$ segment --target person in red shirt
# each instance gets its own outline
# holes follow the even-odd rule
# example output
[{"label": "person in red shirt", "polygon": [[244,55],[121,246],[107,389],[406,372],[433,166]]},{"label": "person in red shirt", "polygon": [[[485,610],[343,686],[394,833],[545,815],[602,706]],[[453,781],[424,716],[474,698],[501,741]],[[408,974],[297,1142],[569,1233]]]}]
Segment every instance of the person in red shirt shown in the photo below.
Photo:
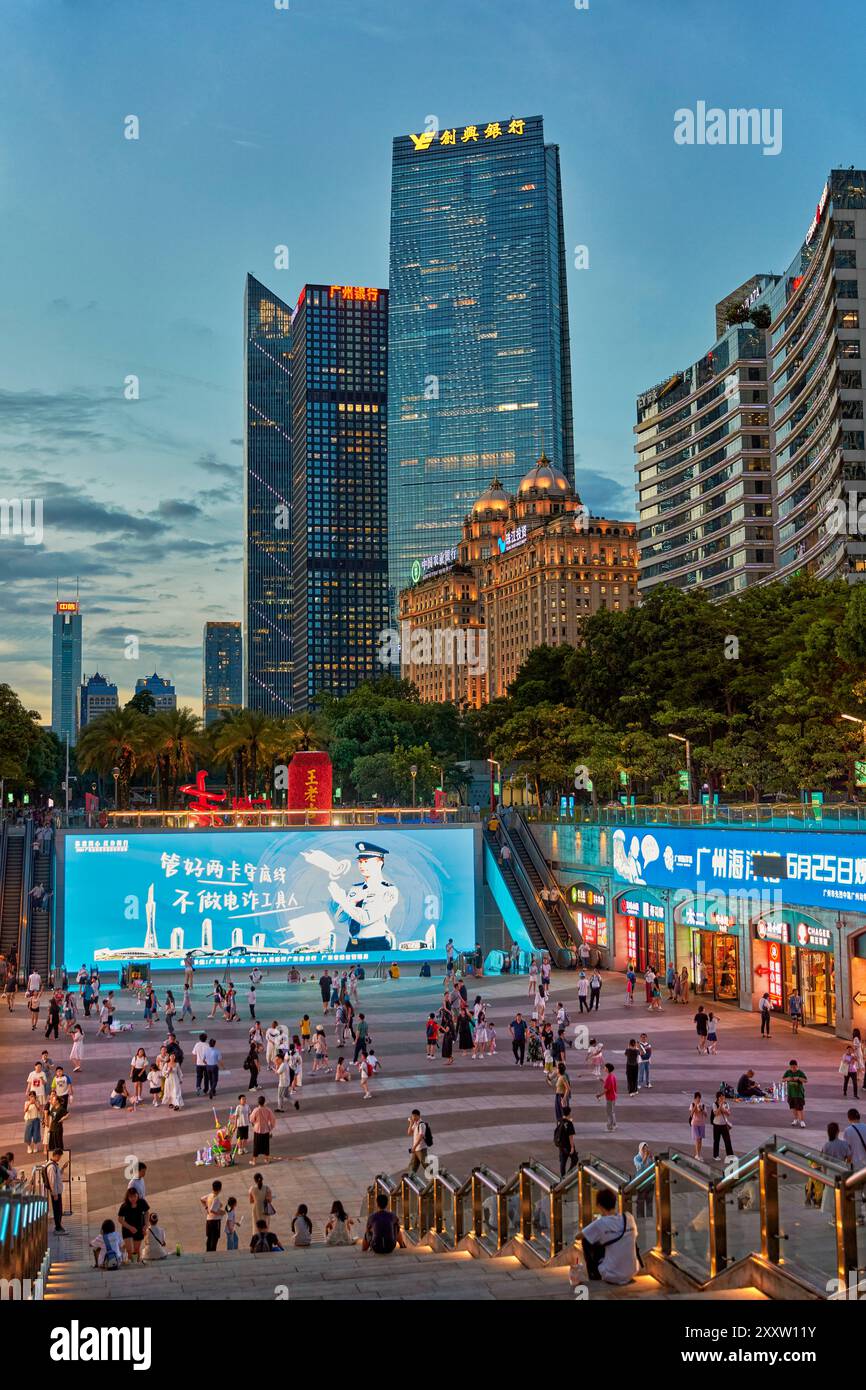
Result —
[{"label": "person in red shirt", "polygon": [[617,1128],[615,1107],[617,1098],[617,1081],[613,1063],[605,1063],[606,1074],[603,1083],[603,1090],[597,1094],[597,1099],[603,1095],[606,1103],[606,1112],[607,1120],[606,1127],[609,1132]]},{"label": "person in red shirt", "polygon": [[437,1049],[439,1027],[434,1013],[430,1013],[426,1025],[426,1039],[427,1047],[426,1049],[428,1058],[435,1057]]}]

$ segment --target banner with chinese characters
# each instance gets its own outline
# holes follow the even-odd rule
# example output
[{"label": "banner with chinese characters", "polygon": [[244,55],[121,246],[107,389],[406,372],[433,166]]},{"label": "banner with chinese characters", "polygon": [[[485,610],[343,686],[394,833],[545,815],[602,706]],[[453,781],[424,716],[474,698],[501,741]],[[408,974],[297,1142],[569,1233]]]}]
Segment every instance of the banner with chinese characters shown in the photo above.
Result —
[{"label": "banner with chinese characters", "polygon": [[[310,813],[317,811],[326,812],[332,808],[332,765],[328,753],[320,751],[300,751],[294,754],[288,768],[287,809],[303,811]],[[323,815],[318,821],[311,815],[311,823],[327,823],[327,816]]]},{"label": "banner with chinese characters", "polygon": [[820,830],[795,832],[701,827],[684,829],[655,825],[645,828],[615,829],[612,835],[612,859],[615,876],[625,883],[688,891],[702,896],[714,890],[772,894],[774,903],[866,911],[866,838],[861,834]]},{"label": "banner with chinese characters", "polygon": [[398,828],[369,827],[171,831],[129,831],[122,835],[70,831],[60,837],[59,893],[62,909],[58,942],[58,959],[101,964],[107,969],[132,960],[148,962],[152,969],[178,969],[189,953],[197,967],[212,972],[254,964],[275,967],[297,964],[403,961],[444,958],[445,943],[451,936],[460,952],[475,945],[477,836],[473,826],[418,826]]}]

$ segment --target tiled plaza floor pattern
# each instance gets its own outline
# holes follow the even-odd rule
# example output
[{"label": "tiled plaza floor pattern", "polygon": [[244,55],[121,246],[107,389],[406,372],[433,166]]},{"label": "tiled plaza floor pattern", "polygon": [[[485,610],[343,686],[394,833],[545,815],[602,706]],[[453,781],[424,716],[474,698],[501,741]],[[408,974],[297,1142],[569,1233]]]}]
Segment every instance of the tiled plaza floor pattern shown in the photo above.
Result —
[{"label": "tiled plaza floor pattern", "polygon": [[[356,1080],[337,1087],[331,1074],[313,1076],[309,1057],[305,1065],[302,1108],[279,1116],[268,1175],[278,1213],[271,1224],[286,1240],[296,1204],[307,1202],[319,1240],[332,1200],[339,1197],[351,1214],[358,1214],[367,1183],[378,1172],[399,1172],[408,1162],[407,1116],[414,1105],[420,1107],[434,1130],[434,1150],[442,1164],[461,1179],[480,1161],[507,1177],[529,1156],[555,1167],[553,1095],[539,1070],[514,1066],[507,1026],[518,1007],[528,1013],[527,978],[468,980],[470,999],[481,992],[496,1025],[498,1053],[481,1061],[457,1054],[453,1067],[425,1057],[424,1021],[441,999],[441,977],[363,982],[359,1008],[366,1013],[383,1070],[372,1084],[374,1100],[364,1102]],[[119,1022],[133,1022],[133,1031],[97,1041],[95,1022],[88,1023],[83,1071],[74,1077],[75,1094],[65,1131],[75,1173],[85,1176],[89,1230],[83,1230],[77,1212],[68,1222],[70,1236],[54,1238],[58,1259],[77,1258],[106,1215],[114,1217],[126,1186],[123,1172],[134,1158],[148,1162],[147,1201],[158,1211],[171,1249],[204,1250],[204,1223],[198,1199],[217,1175],[223,1179],[223,1196],[237,1195],[242,1216],[241,1249],[251,1234],[247,1193],[252,1170],[245,1159],[229,1170],[194,1166],[195,1151],[213,1134],[211,1102],[195,1097],[192,1045],[201,1030],[216,1037],[225,1059],[215,1108],[223,1120],[248,1079],[240,1064],[247,1051],[248,1018],[234,1024],[207,1019],[206,982],[196,979],[197,1020],[177,1028],[186,1056],[183,1110],[179,1114],[145,1101],[136,1112],[110,1109],[108,1095],[140,1044],[155,1055],[166,1034],[162,1021],[149,1032],[132,995],[120,995]],[[698,1056],[692,1019],[696,1008],[665,1003],[662,1013],[648,1013],[641,999],[626,1009],[621,975],[607,975],[599,1013],[584,1019],[616,1065],[620,1089],[617,1131],[607,1134],[595,1083],[583,1064],[583,1054],[569,1054],[579,1151],[603,1155],[629,1171],[640,1139],[660,1150],[674,1145],[691,1152],[686,1117],[691,1093],[699,1088],[707,1098],[722,1079],[733,1083],[749,1064],[763,1083],[777,1079],[795,1055],[809,1076],[806,1130],[796,1132],[801,1141],[820,1148],[829,1119],[842,1120],[850,1101],[843,1102],[837,1068],[844,1044],[830,1035],[805,1030],[793,1041],[789,1022],[774,1018],[772,1038],[760,1039],[758,1016],[714,1005],[720,1021],[718,1055]],[[13,1016],[0,1015],[0,1147],[12,1149],[20,1166],[26,1166],[22,1114],[25,1077],[45,1045],[55,1060],[68,1060],[68,1041],[45,1041],[42,1026],[34,1034],[20,1002]],[[257,1014],[266,1028],[275,1017],[295,1032],[305,1011],[315,1023],[323,1016],[317,984],[274,983],[262,986]],[[792,1133],[787,1106],[770,1104],[734,1106],[734,1151],[743,1153],[773,1132]],[[623,1047],[643,1030],[654,1045],[651,1090],[626,1098]],[[573,1025],[579,1021],[574,973],[555,977],[551,1000],[565,999]],[[264,1091],[275,1105],[275,1076],[263,1073]],[[336,1056],[331,1015],[327,1024],[331,1064]],[[160,999],[171,981],[158,981]]]}]

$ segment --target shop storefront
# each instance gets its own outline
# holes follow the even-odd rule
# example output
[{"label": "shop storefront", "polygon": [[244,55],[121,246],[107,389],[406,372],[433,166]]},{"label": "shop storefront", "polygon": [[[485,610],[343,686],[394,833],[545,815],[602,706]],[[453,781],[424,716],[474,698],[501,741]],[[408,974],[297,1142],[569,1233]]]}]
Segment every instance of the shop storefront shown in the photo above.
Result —
[{"label": "shop storefront", "polygon": [[739,928],[736,918],[726,914],[697,895],[691,901],[676,907],[674,916],[678,966],[687,961],[694,992],[711,999],[738,1002],[740,995],[740,957]]},{"label": "shop storefront", "polygon": [[665,909],[662,900],[645,888],[637,892],[622,893],[615,901],[615,929],[617,965],[624,969],[631,962],[639,972],[644,972],[650,965],[663,976],[667,965],[665,934]]},{"label": "shop storefront", "polygon": [[565,898],[581,938],[590,947],[592,963],[604,960],[609,949],[609,936],[607,914],[607,895],[592,883],[581,881],[569,885],[565,891]]},{"label": "shop storefront", "polygon": [[791,994],[799,993],[803,1002],[803,1024],[811,1026],[836,1028],[836,967],[833,929],[790,909],[782,909],[753,923],[753,964],[756,992],[760,995],[768,991],[773,1010],[788,1012]]}]

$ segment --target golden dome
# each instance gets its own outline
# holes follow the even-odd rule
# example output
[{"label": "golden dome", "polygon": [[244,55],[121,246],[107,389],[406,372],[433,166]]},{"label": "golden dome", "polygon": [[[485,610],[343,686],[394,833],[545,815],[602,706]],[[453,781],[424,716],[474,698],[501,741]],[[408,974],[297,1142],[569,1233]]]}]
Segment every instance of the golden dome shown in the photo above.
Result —
[{"label": "golden dome", "polygon": [[491,511],[505,513],[509,511],[510,498],[503,488],[498,477],[494,477],[489,488],[479,496],[473,505],[472,510],[473,515]]},{"label": "golden dome", "polygon": [[546,455],[542,453],[536,464],[529,471],[520,482],[517,496],[522,497],[533,492],[549,497],[565,498],[573,495],[573,490],[566,476],[550,462]]}]

